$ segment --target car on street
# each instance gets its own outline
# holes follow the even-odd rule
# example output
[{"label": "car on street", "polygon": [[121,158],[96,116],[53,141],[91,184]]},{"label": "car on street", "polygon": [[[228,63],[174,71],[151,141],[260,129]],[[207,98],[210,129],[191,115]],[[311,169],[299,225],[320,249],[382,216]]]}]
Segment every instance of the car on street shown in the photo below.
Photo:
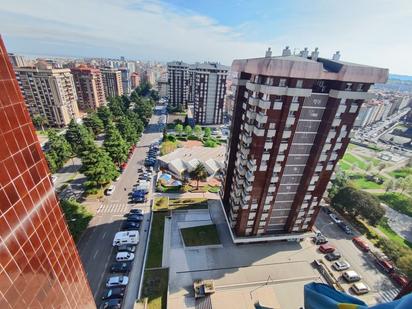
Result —
[{"label": "car on street", "polygon": [[352,270],[348,270],[350,271],[345,271],[342,276],[347,282],[356,282],[361,280],[361,276],[354,271]]},{"label": "car on street", "polygon": [[120,245],[122,246],[118,246],[117,249],[118,252],[131,252],[131,253],[135,252],[136,248],[136,246],[134,245]]},{"label": "car on street", "polygon": [[359,237],[354,237],[352,240],[355,245],[363,251],[366,252],[370,251],[369,245],[361,238]]},{"label": "car on street", "polygon": [[106,287],[112,287],[123,286],[127,286],[129,277],[125,276],[112,276],[111,278],[110,276],[106,282]]},{"label": "car on street", "polygon": [[132,214],[141,214],[143,213],[141,209],[140,209],[134,208],[136,209],[130,209],[128,214],[125,216],[128,216]]},{"label": "car on street", "polygon": [[342,222],[337,223],[338,226],[348,235],[354,234],[353,233],[349,226],[345,224],[345,223],[341,221]]},{"label": "car on street", "polygon": [[326,243],[328,242],[328,239],[324,236],[321,234],[319,235],[317,235],[312,238],[313,242],[317,245],[327,244]]},{"label": "car on street", "polygon": [[365,283],[361,282],[357,282],[351,286],[351,290],[357,295],[360,295],[365,294],[369,292],[369,288]]},{"label": "car on street", "polygon": [[122,231],[135,230],[139,230],[140,228],[140,222],[128,221],[126,221],[122,224],[121,229]]},{"label": "car on street", "polygon": [[376,259],[376,263],[387,273],[392,273],[394,270],[394,266],[391,261],[389,261],[387,257],[382,257],[384,258],[378,258]]},{"label": "car on street", "polygon": [[118,299],[123,298],[124,294],[125,288],[121,287],[116,287],[118,288],[114,288],[106,289],[103,294],[102,299],[102,300],[113,299]]},{"label": "car on street", "polygon": [[337,251],[336,250],[333,252],[329,253],[325,255],[325,258],[329,261],[335,261],[341,258],[341,254]]},{"label": "car on street", "polygon": [[324,212],[328,215],[332,213],[332,212],[329,208],[329,207],[324,206],[321,208],[323,212]]},{"label": "car on street", "polygon": [[324,245],[320,245],[319,248],[320,252],[325,253],[323,254],[331,253],[335,251],[335,247],[329,244],[322,244]]},{"label": "car on street", "polygon": [[340,271],[346,270],[350,268],[350,264],[347,262],[343,260],[339,261],[337,261],[332,264],[332,266],[335,270]]},{"label": "car on street", "polygon": [[143,221],[144,215],[142,214],[133,214],[127,217],[127,221],[139,222]]},{"label": "car on street", "polygon": [[131,263],[127,262],[116,262],[111,265],[110,270],[111,273],[128,273],[131,269]]},{"label": "car on street", "polygon": [[409,282],[407,277],[405,275],[398,273],[393,272],[395,273],[390,274],[391,279],[398,285],[402,288],[406,286],[408,283]]},{"label": "car on street", "polygon": [[336,223],[340,223],[341,221],[341,220],[338,216],[333,213],[330,213],[329,216],[332,220],[332,221]]},{"label": "car on street", "polygon": [[147,202],[147,198],[143,195],[136,195],[138,196],[133,196],[132,198],[132,202],[137,203],[145,203]]},{"label": "car on street", "polygon": [[118,252],[116,255],[116,261],[120,262],[125,261],[132,261],[134,258],[134,254],[129,252]]},{"label": "car on street", "polygon": [[108,186],[110,187],[106,189],[106,195],[110,196],[111,195],[113,194],[115,190],[115,186],[114,185],[110,185],[112,186]]},{"label": "car on street", "polygon": [[121,309],[122,299],[109,299],[111,300],[107,300],[100,305],[100,309]]}]

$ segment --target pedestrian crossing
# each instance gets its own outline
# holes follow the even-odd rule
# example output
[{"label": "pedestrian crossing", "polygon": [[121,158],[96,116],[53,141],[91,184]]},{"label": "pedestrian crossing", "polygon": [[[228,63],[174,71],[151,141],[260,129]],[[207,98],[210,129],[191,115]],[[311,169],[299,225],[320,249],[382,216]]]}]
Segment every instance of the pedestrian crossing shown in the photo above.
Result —
[{"label": "pedestrian crossing", "polygon": [[132,205],[131,204],[123,203],[114,203],[110,204],[102,204],[98,207],[97,212],[97,214],[122,214],[129,211],[132,207],[131,208]]},{"label": "pedestrian crossing", "polygon": [[400,290],[395,288],[396,289],[392,289],[378,292],[377,299],[378,303],[384,303],[392,301],[397,295],[398,294]]}]

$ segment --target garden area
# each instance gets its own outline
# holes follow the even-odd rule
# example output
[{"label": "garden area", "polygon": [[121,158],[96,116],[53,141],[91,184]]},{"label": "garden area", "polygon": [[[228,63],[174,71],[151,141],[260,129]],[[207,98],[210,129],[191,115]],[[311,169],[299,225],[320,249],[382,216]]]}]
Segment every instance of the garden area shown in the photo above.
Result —
[{"label": "garden area", "polygon": [[148,309],[167,309],[167,293],[168,289],[169,269],[167,268],[162,268],[160,269],[146,269],[144,273],[144,278],[142,292],[142,297],[147,299]]},{"label": "garden area", "polygon": [[213,223],[210,225],[206,225],[187,228],[180,229],[181,233],[185,246],[189,247],[194,246],[220,245],[220,241],[216,227]]},{"label": "garden area", "polygon": [[173,210],[178,210],[199,209],[208,209],[208,203],[206,198],[179,198],[159,197],[155,197],[153,205],[153,212],[159,212]]},{"label": "garden area", "polygon": [[60,205],[64,214],[69,230],[75,241],[77,241],[80,237],[83,232],[87,227],[89,223],[93,216],[83,205],[71,199],[67,200],[63,199],[60,201]]},{"label": "garden area", "polygon": [[401,193],[395,192],[389,192],[387,193],[378,195],[378,198],[384,203],[388,206],[397,211],[401,213],[409,216],[412,217],[412,198],[409,197]]}]

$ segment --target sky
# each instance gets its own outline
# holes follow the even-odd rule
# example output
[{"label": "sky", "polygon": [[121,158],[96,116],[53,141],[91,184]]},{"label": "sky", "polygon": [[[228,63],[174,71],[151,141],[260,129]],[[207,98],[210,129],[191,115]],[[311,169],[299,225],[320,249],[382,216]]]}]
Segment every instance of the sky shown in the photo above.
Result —
[{"label": "sky", "polygon": [[123,56],[130,59],[168,61],[181,60],[188,62],[218,61],[229,66],[234,59],[264,56],[265,50],[271,46],[274,55],[279,55],[285,46],[289,46],[293,52],[308,47],[310,51],[318,46],[321,57],[330,58],[337,49],[342,53],[342,60],[387,68],[391,73],[412,75],[412,0],[406,0],[254,0],[80,0],[0,0],[0,31],[9,52],[33,55],[116,58]]}]

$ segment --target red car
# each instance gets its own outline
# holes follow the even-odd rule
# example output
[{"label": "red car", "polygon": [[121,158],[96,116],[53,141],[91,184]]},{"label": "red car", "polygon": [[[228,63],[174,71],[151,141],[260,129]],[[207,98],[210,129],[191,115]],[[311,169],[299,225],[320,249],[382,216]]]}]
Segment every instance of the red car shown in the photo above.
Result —
[{"label": "red car", "polygon": [[319,247],[320,252],[325,253],[323,254],[330,253],[331,253],[335,251],[335,247],[331,245],[327,244],[324,244],[320,246]]},{"label": "red car", "polygon": [[392,273],[390,276],[399,286],[403,288],[404,287],[408,284],[408,279],[405,275],[397,273]]},{"label": "red car", "polygon": [[354,237],[352,240],[355,245],[363,251],[366,252],[370,251],[369,245],[363,240],[359,237]]},{"label": "red car", "polygon": [[377,262],[385,272],[390,273],[394,271],[394,267],[392,263],[389,260],[385,259],[377,259]]}]

